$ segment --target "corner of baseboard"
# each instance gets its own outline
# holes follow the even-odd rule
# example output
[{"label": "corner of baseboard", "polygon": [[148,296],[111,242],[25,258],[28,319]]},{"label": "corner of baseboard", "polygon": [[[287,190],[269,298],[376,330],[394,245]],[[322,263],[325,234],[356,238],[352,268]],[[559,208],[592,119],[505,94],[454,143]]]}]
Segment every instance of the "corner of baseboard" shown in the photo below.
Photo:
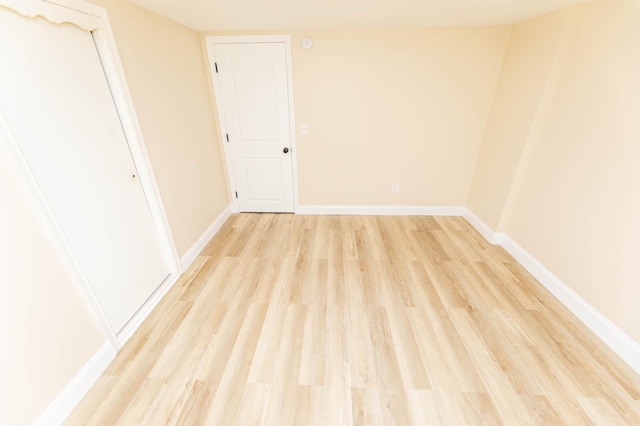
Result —
[{"label": "corner of baseboard", "polygon": [[501,239],[504,234],[498,234],[480,218],[468,208],[464,208],[463,218],[491,244],[500,244]]},{"label": "corner of baseboard", "polygon": [[233,212],[233,205],[228,205],[214,220],[195,243],[190,247],[180,260],[181,273],[187,270],[201,252],[229,218]]},{"label": "corner of baseboard", "polygon": [[494,233],[492,238],[489,242],[493,245],[498,245],[503,246],[504,243],[508,237],[505,233],[501,233],[495,232],[497,233]]},{"label": "corner of baseboard", "polygon": [[500,245],[556,298],[630,366],[640,374],[640,345],[636,342],[591,305],[533,256],[506,234],[497,234]]},{"label": "corner of baseboard", "polygon": [[109,342],[105,342],[94,355],[76,375],[33,424],[45,426],[62,424],[103,373],[116,356],[115,352]]}]

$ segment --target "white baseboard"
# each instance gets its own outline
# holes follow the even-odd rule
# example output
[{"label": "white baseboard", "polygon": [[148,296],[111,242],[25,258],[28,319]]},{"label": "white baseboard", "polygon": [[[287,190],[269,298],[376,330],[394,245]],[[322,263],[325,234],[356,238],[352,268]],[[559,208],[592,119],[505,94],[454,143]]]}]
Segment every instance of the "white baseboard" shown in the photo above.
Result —
[{"label": "white baseboard", "polygon": [[637,372],[640,373],[640,345],[633,340],[603,315],[594,308],[579,295],[518,244],[506,235],[502,234],[500,244],[532,275],[552,294],[575,315],[628,364]]},{"label": "white baseboard", "polygon": [[499,244],[498,236],[491,227],[490,227],[470,210],[465,207],[463,216],[465,220],[471,224],[489,243],[494,244]]},{"label": "white baseboard", "polygon": [[407,216],[411,215],[418,216],[462,216],[465,210],[463,206],[360,206],[338,205],[299,205],[296,209],[296,214],[309,215],[388,215]]},{"label": "white baseboard", "polygon": [[181,269],[180,274],[172,274],[160,285],[143,305],[117,335],[119,343],[123,345],[128,341],[146,318],[178,280],[181,274],[189,267],[211,239],[231,215],[231,208],[229,206],[224,209],[191,248],[185,254],[180,260],[180,265]]},{"label": "white baseboard", "polygon": [[[50,405],[34,424],[36,425],[58,425],[62,423],[115,358],[116,352],[108,341],[99,350],[87,363]],[[179,274],[171,274],[156,290],[117,335],[120,344],[124,345],[165,295],[179,279]],[[210,240],[215,235],[231,214],[231,207],[229,206],[221,213],[180,260],[181,272],[187,269]]]},{"label": "white baseboard", "polygon": [[132,337],[135,332],[167,293],[180,278],[180,274],[170,274],[159,286],[133,316],[117,334],[117,338],[121,347]]},{"label": "white baseboard", "polygon": [[232,206],[230,205],[225,208],[216,218],[197,241],[194,243],[180,259],[181,272],[185,272],[208,243],[232,214]]},{"label": "white baseboard", "polygon": [[485,238],[492,244],[499,244],[551,293],[557,299],[590,329],[606,344],[637,372],[640,373],[640,345],[631,338],[592,306],[534,257],[507,235],[502,233],[496,233],[474,214],[466,208],[464,218]]},{"label": "white baseboard", "polygon": [[35,422],[34,425],[43,426],[60,425],[69,415],[110,364],[115,357],[115,352],[109,342],[106,342],[78,373]]}]

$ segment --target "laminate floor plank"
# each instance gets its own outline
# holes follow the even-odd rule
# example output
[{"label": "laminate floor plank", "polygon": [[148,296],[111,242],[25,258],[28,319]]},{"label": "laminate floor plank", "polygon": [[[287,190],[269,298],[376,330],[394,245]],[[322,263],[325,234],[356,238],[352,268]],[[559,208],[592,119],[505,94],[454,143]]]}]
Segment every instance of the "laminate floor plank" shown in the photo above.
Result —
[{"label": "laminate floor plank", "polygon": [[526,425],[640,424],[640,377],[552,296],[502,248],[488,244],[462,217],[307,216],[283,214],[233,214],[163,299],[68,418],[66,425],[466,425],[485,424]]}]

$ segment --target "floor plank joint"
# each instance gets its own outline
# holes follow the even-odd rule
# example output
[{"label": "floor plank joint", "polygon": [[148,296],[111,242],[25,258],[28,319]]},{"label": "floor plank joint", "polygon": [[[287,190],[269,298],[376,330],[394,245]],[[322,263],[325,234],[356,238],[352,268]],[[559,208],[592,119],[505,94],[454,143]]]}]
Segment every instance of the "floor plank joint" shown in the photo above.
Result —
[{"label": "floor plank joint", "polygon": [[281,214],[233,214],[175,286],[168,293],[67,420],[65,424],[239,424],[289,425],[562,424],[640,424],[640,378],[535,280],[501,247],[490,245],[461,217],[383,216],[312,216]]}]

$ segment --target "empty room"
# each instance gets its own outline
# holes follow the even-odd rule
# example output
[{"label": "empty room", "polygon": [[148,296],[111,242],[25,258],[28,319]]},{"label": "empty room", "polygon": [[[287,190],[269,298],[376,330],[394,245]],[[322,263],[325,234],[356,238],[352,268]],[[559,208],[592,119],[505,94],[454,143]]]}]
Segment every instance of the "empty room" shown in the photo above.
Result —
[{"label": "empty room", "polygon": [[640,3],[636,0],[348,0],[344,1],[172,0],[0,0],[0,246],[3,262],[1,321],[4,343],[0,365],[0,425],[640,425]]}]

